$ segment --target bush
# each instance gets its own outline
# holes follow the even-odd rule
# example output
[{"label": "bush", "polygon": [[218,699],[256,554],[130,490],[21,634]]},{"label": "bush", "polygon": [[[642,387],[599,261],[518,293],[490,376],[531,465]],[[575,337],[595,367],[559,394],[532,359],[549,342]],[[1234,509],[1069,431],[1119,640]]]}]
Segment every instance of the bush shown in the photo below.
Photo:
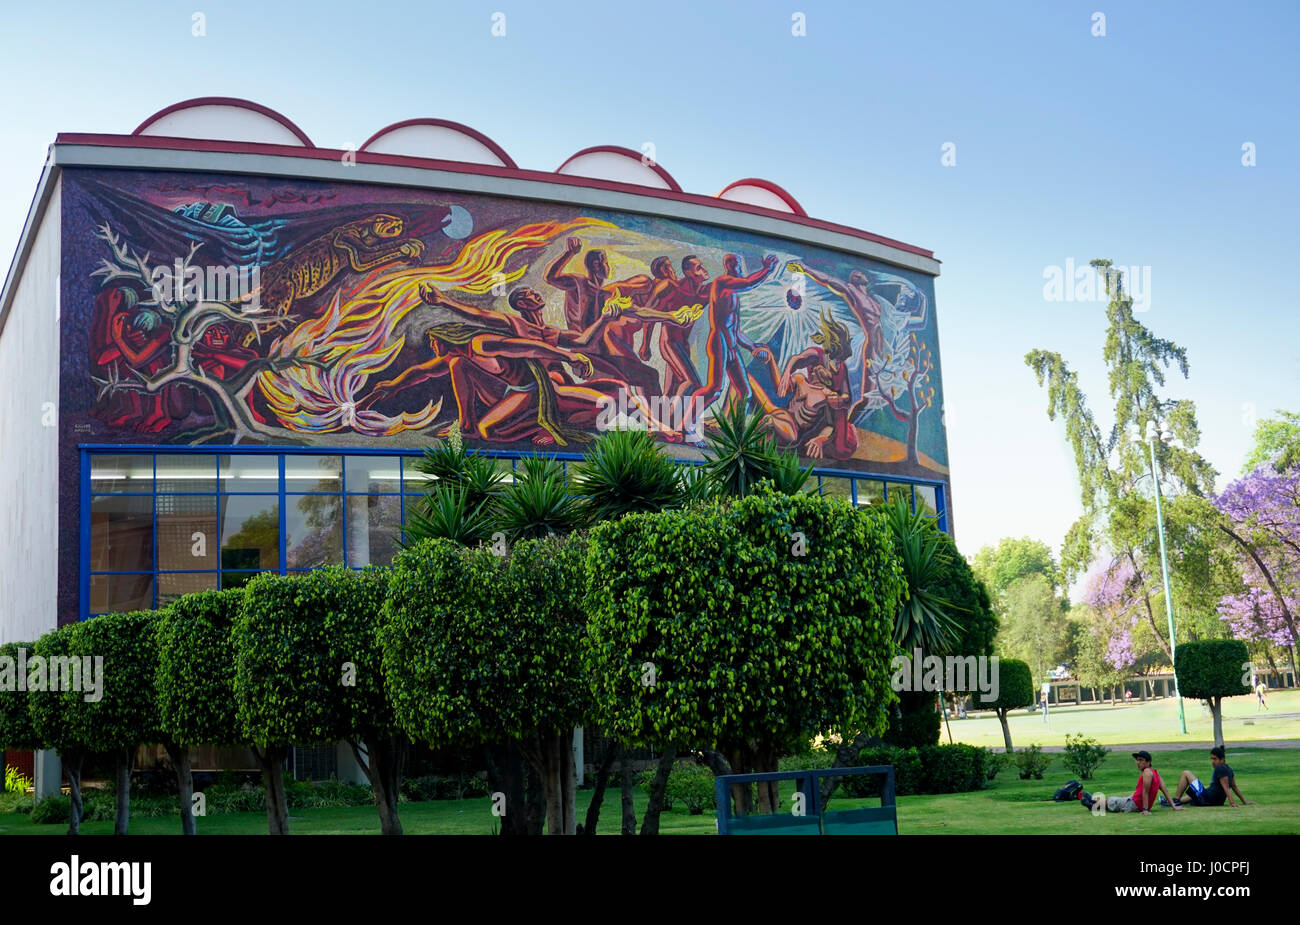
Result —
[{"label": "bush", "polygon": [[834,752],[826,748],[816,748],[804,753],[781,758],[778,762],[778,769],[782,771],[817,769],[824,769],[832,766],[835,759]]},{"label": "bush", "polygon": [[664,808],[684,807],[690,815],[701,815],[707,810],[716,809],[714,776],[708,768],[692,763],[676,764],[669,775],[666,790],[666,799],[669,805]]},{"label": "bush", "polygon": [[1043,780],[1044,771],[1051,765],[1053,760],[1051,756],[1042,754],[1040,746],[1035,743],[1016,754],[1015,762],[1019,770],[1019,778],[1023,780],[1034,779]]},{"label": "bush", "polygon": [[4,789],[5,794],[14,792],[23,793],[33,783],[15,767],[5,767]]},{"label": "bush", "polygon": [[1080,780],[1093,779],[1095,770],[1103,763],[1110,750],[1104,747],[1095,739],[1086,737],[1081,733],[1077,735],[1067,734],[1064,763],[1067,769]]},{"label": "bush", "polygon": [[897,717],[891,709],[889,726],[883,737],[885,743],[904,748],[917,748],[937,745],[940,737],[943,716],[933,708],[932,695],[927,695],[927,703],[920,709],[909,712],[903,712]]},{"label": "bush", "polygon": [[[895,768],[895,795],[934,794],[965,792],[980,789],[989,773],[985,750],[964,744],[908,748],[884,747],[862,749],[856,761],[856,766],[890,765]],[[857,797],[877,796],[880,791],[879,779],[863,776],[842,778],[842,788],[847,795]]]},{"label": "bush", "polygon": [[991,781],[995,779],[998,772],[1008,766],[1011,762],[1011,756],[1003,752],[997,752],[987,748],[985,750],[985,763],[986,779]]},{"label": "bush", "polygon": [[402,792],[410,802],[465,799],[490,795],[488,782],[474,775],[462,778],[439,775],[424,775],[403,781]]},{"label": "bush", "polygon": [[57,795],[51,795],[36,803],[32,809],[30,815],[31,822],[35,824],[67,824],[70,820],[71,806],[69,797]]}]

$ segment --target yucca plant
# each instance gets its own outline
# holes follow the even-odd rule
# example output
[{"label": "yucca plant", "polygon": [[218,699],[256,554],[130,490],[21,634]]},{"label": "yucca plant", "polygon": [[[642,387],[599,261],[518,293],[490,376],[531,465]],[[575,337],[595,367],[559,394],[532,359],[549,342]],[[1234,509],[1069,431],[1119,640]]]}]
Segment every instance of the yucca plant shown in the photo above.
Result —
[{"label": "yucca plant", "polygon": [[679,478],[683,502],[696,502],[705,501],[716,496],[717,489],[706,466],[700,465],[680,465],[679,470]]},{"label": "yucca plant", "polygon": [[566,483],[561,464],[553,458],[534,455],[521,460],[514,477],[496,504],[494,522],[510,542],[567,533],[581,524],[581,513]]},{"label": "yucca plant", "polygon": [[605,432],[589,449],[585,458],[575,466],[572,488],[584,520],[589,524],[619,517],[632,512],[660,511],[678,505],[682,499],[682,483],[677,464],[663,452],[647,430],[619,430]]},{"label": "yucca plant", "polygon": [[797,456],[793,453],[777,453],[772,462],[770,480],[777,491],[784,494],[793,495],[809,490],[808,484],[812,471],[811,467],[801,467]]},{"label": "yucca plant", "polygon": [[922,511],[913,512],[907,500],[900,495],[892,504],[883,507],[883,516],[894,537],[895,549],[901,561],[909,595],[900,607],[895,623],[894,640],[906,653],[918,647],[929,653],[939,655],[947,654],[958,639],[959,628],[952,615],[960,609],[931,590],[941,582],[950,564],[936,523]]},{"label": "yucca plant", "polygon": [[425,498],[408,511],[402,545],[408,547],[428,539],[447,539],[465,546],[476,545],[490,537],[494,529],[493,506],[482,502],[475,504],[469,491],[450,482],[437,482],[426,494]]},{"label": "yucca plant", "polygon": [[738,403],[717,417],[717,432],[709,441],[709,449],[705,452],[706,468],[718,494],[735,497],[743,497],[752,492],[759,482],[771,479],[775,462],[780,453],[773,439],[763,428],[761,416],[748,416],[742,404]]}]

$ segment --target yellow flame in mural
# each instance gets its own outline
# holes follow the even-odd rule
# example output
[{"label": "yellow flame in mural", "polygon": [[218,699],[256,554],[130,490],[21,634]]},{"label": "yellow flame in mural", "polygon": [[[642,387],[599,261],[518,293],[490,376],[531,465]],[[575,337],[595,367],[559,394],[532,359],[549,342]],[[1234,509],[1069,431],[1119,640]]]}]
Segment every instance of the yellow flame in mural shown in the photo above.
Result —
[{"label": "yellow flame in mural", "polygon": [[337,292],[322,317],[306,320],[272,347],[273,356],[310,358],[316,363],[260,373],[257,386],[283,425],[297,432],[326,433],[350,429],[368,436],[387,436],[433,424],[441,408],[441,401],[427,403],[421,411],[390,416],[356,406],[370,376],[387,369],[403,348],[406,338],[392,333],[399,322],[420,303],[419,288],[426,281],[476,294],[487,294],[497,286],[515,282],[528,271],[527,263],[506,274],[506,262],[518,252],[548,244],[558,236],[586,226],[613,226],[597,219],[581,218],[570,221],[532,223],[513,230],[492,230],[470,240],[451,263],[437,266],[401,268],[368,278],[350,293]]}]

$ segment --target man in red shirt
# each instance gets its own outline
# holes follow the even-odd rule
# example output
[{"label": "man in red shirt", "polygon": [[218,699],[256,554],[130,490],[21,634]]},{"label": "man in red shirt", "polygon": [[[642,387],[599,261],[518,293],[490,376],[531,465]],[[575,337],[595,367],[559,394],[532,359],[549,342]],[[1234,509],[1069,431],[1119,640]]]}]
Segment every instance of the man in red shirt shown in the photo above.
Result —
[{"label": "man in red shirt", "polygon": [[[1105,812],[1139,812],[1145,815],[1155,806],[1158,794],[1162,794],[1169,800],[1175,810],[1181,810],[1182,806],[1170,798],[1158,773],[1154,767],[1150,753],[1144,750],[1133,753],[1139,772],[1138,782],[1133,795],[1129,797],[1114,796],[1106,799]],[[1103,797],[1099,794],[1093,800],[1095,809]]]}]

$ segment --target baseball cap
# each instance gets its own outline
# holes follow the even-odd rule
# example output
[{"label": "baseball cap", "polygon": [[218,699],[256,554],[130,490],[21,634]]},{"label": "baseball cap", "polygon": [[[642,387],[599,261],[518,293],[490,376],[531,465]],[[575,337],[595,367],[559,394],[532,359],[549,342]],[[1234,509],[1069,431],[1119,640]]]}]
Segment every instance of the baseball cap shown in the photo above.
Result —
[{"label": "baseball cap", "polygon": [[1145,750],[1142,750],[1132,753],[1132,757],[1136,758],[1140,758],[1150,763],[1152,762],[1152,758],[1149,752]]}]

